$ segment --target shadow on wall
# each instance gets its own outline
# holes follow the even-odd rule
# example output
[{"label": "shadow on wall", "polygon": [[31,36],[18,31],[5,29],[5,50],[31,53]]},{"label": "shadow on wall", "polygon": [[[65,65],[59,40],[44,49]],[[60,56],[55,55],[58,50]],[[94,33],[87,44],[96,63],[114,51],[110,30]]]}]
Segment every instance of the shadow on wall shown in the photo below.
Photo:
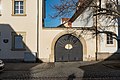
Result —
[{"label": "shadow on wall", "polygon": [[[106,58],[105,57],[104,52],[103,55],[101,57],[102,60],[95,63],[82,66],[80,66],[78,67],[84,71],[83,78],[87,78],[89,80],[120,80],[118,78],[120,75],[120,49],[119,51],[120,47],[120,39],[117,40],[118,50],[111,55],[108,53],[106,54],[110,56]],[[118,31],[118,36],[115,36],[119,38],[120,36],[120,18],[118,18],[118,26],[119,24]],[[107,31],[106,35],[108,33],[109,34]],[[100,53],[101,54],[100,52],[98,55],[98,57]]]},{"label": "shadow on wall", "polygon": [[0,50],[1,48],[0,53],[0,59],[2,59],[6,62],[14,62],[21,61],[36,62],[36,59],[38,59],[37,56],[37,52],[32,52],[26,44],[27,40],[26,38],[27,38],[26,32],[24,31],[20,31],[16,32],[12,27],[11,25],[7,24],[0,24]]},{"label": "shadow on wall", "polygon": [[[24,58],[28,58],[31,57],[35,59],[37,58],[37,56],[32,54],[33,53],[26,44],[25,41],[26,43],[26,32],[15,32],[9,24],[0,24],[0,34],[1,32],[0,39],[0,50],[1,48],[0,55],[0,59],[6,59],[11,60],[11,59],[15,60],[20,59],[21,61],[25,61],[24,60]],[[97,63],[96,63],[82,66],[78,67],[84,71],[84,74],[83,79],[84,77],[87,78],[102,77],[103,77],[110,75],[105,73],[107,72],[112,72],[109,70],[104,70],[103,66],[100,65],[103,64],[107,61],[110,60],[120,60],[120,53],[119,55],[117,51],[116,53],[115,53],[105,60],[101,61]],[[23,72],[21,75],[21,73],[19,74],[20,73],[12,75],[10,76],[6,75],[2,78],[9,79],[11,79],[20,78],[24,76]],[[27,64],[27,67],[25,66],[26,64],[22,64],[22,71],[29,70],[30,70],[34,67],[38,65],[36,62],[35,64],[31,65]],[[72,80],[76,79],[76,78],[75,74],[72,74],[68,76],[68,80]],[[29,71],[27,74],[27,76],[28,78],[32,76],[31,72]],[[20,66],[19,68],[20,63],[16,63],[17,66],[14,67],[17,69],[21,68]],[[8,71],[15,66],[11,65],[8,65],[9,67]],[[98,70],[99,74],[96,74],[96,70]],[[25,59],[27,61],[29,61],[29,59]],[[103,73],[103,72],[106,74],[105,76]],[[1,76],[0,74],[0,78],[1,80]],[[23,55],[26,54],[25,56]],[[109,63],[108,65],[110,65]],[[119,65],[118,67],[120,67]]]},{"label": "shadow on wall", "polygon": [[[11,25],[7,24],[0,24],[0,59],[2,59],[5,63],[5,69],[4,71],[28,71],[28,77],[32,76],[31,75],[31,69],[37,66],[39,66],[37,65],[43,62],[39,60],[38,62],[40,63],[34,63],[34,64],[31,62],[36,62],[37,58],[37,56],[36,52],[32,52],[29,48],[26,43],[27,41],[26,36],[27,38],[26,32],[22,31],[20,31],[16,32],[12,27]],[[23,72],[22,74],[18,72],[17,74],[12,73],[4,75],[4,72],[2,73],[0,73],[0,80],[3,79],[7,79],[7,80],[11,79],[12,80],[16,78],[16,79],[21,77],[25,74]],[[25,62],[27,63],[22,63]],[[29,41],[31,41],[30,39]]]}]

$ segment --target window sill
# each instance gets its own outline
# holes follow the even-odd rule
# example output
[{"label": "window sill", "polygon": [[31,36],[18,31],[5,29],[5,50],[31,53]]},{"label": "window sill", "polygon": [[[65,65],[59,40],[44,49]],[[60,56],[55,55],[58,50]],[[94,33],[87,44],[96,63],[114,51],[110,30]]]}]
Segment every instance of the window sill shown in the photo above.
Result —
[{"label": "window sill", "polygon": [[27,14],[12,14],[12,16],[27,16]]},{"label": "window sill", "polygon": [[26,49],[10,49],[13,51],[26,51]]},{"label": "window sill", "polygon": [[106,47],[115,47],[115,44],[106,44]]}]

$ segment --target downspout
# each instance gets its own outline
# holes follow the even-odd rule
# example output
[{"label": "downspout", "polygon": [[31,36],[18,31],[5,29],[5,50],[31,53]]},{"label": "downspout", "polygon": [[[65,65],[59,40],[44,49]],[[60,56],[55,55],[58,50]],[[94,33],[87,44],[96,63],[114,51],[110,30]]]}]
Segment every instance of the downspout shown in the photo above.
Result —
[{"label": "downspout", "polygon": [[[97,16],[96,14],[96,28],[95,27],[96,33],[96,50],[95,57],[97,62],[97,60],[98,48],[98,36],[97,33],[98,35],[97,26],[98,28],[97,23],[97,18],[98,20]],[[101,10],[101,0],[99,0],[99,7]],[[97,15],[97,6],[96,8],[96,13]]]},{"label": "downspout", "polygon": [[39,60],[38,56],[39,58],[39,0],[37,0],[37,52],[36,59],[37,63]]},{"label": "downspout", "polygon": [[96,61],[97,61],[97,57],[98,51],[98,43],[97,32],[97,14],[96,17],[96,55],[95,53],[96,57]]},{"label": "downspout", "polygon": [[[118,47],[117,45],[117,50],[119,50],[120,46],[120,17],[117,18],[118,22],[118,37],[117,41]],[[119,9],[119,1],[117,0],[117,11],[120,12]]]}]

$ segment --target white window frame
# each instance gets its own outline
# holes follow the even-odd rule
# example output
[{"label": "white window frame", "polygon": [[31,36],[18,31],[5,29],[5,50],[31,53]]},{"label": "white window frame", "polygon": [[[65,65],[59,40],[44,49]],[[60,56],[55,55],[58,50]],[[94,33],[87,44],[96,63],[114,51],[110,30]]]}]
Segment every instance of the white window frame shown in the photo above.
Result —
[{"label": "white window frame", "polygon": [[[14,3],[14,14],[22,14],[24,13],[24,1],[16,1]],[[15,3],[19,2],[18,3],[18,4]],[[19,9],[16,8],[17,6],[18,8]],[[23,9],[20,8],[23,7]],[[18,12],[19,13],[16,12],[17,10]],[[20,3],[22,2],[23,4]],[[22,10],[22,13],[21,12]]]},{"label": "white window frame", "polygon": [[[26,0],[12,0],[12,16],[26,16]],[[15,2],[19,2],[18,3],[17,7],[18,5],[18,9],[16,9],[16,5]],[[21,1],[23,1],[23,5],[20,4]],[[20,12],[20,10],[23,10],[23,13]],[[23,6],[23,9],[19,8],[22,6]],[[18,10],[18,13],[14,12],[17,10]]]}]

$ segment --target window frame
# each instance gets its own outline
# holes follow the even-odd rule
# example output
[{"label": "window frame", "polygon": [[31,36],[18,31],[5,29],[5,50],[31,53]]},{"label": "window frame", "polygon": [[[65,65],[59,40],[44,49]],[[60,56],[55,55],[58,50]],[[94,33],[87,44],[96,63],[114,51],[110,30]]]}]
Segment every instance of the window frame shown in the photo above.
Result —
[{"label": "window frame", "polygon": [[108,45],[111,44],[111,45],[115,43],[114,42],[112,34],[107,34],[107,39],[106,40]]},{"label": "window frame", "polygon": [[[12,49],[10,50],[15,51],[25,51],[26,49],[25,42],[26,44],[26,33],[24,32],[19,32],[15,33],[17,32],[13,32],[11,33],[12,37]],[[15,37],[18,36],[22,36],[23,38],[23,48],[16,48],[15,45]]]},{"label": "window frame", "polygon": [[[26,16],[26,0],[12,0],[12,16]],[[22,13],[16,14],[15,14],[15,1],[23,1],[23,13],[21,14]],[[19,6],[20,6],[20,5],[19,4]],[[19,9],[20,9],[20,8],[19,7]]]},{"label": "window frame", "polygon": [[[115,44],[117,44],[115,39],[113,38],[113,44],[107,44],[107,34],[105,34],[105,46],[108,47],[116,47],[117,45]],[[111,36],[113,37],[113,35]]]}]

